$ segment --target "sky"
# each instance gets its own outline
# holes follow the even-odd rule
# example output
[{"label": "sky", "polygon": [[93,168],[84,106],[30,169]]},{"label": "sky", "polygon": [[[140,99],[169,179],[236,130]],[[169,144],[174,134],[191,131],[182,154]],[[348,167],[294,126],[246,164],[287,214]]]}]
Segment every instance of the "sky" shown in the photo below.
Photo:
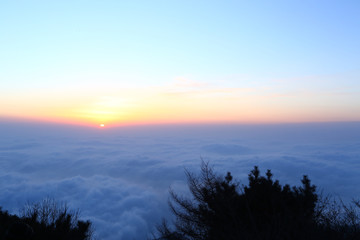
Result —
[{"label": "sky", "polygon": [[5,1],[0,2],[0,118],[14,120],[25,119],[35,121],[97,126],[102,123],[108,126],[119,126],[139,124],[190,123],[267,123],[360,121],[360,67],[360,49],[358,45],[360,41],[360,3],[356,1],[175,1],[36,1]]},{"label": "sky", "polygon": [[12,213],[18,213],[27,202],[37,202],[48,197],[65,202],[73,209],[80,209],[82,218],[93,223],[98,240],[146,239],[163,217],[172,220],[167,203],[170,188],[181,194],[188,195],[184,169],[199,173],[201,160],[209,162],[220,175],[230,171],[241,184],[247,184],[247,175],[256,164],[263,173],[270,168],[280,183],[300,186],[300,178],[305,174],[318,186],[319,193],[328,194],[347,203],[353,199],[360,199],[358,184],[360,180],[360,2],[323,0],[274,1],[159,1],[71,0],[54,1],[20,0],[16,1],[2,0],[0,7],[0,206]]}]

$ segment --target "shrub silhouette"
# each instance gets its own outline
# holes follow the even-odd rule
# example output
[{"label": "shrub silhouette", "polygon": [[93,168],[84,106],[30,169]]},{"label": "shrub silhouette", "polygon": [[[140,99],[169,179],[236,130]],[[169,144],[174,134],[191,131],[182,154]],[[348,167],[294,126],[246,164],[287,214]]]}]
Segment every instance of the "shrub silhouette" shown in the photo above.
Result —
[{"label": "shrub silhouette", "polygon": [[[326,201],[320,200],[316,190],[316,186],[312,185],[310,179],[305,175],[301,181],[302,185],[299,187],[281,186],[278,180],[273,180],[271,170],[267,171],[265,176],[261,176],[257,166],[248,174],[249,185],[240,187],[234,180],[229,172],[225,177],[220,177],[204,162],[201,167],[201,174],[198,176],[186,171],[188,184],[192,198],[187,198],[180,196],[171,190],[169,204],[175,218],[172,228],[165,220],[158,228],[158,236],[153,239],[172,240],[218,240],[253,239],[257,240],[320,239],[360,239],[355,231],[344,231],[344,227],[350,226],[349,217],[345,217],[342,226],[342,231],[337,230],[338,224],[323,224],[329,219],[326,215],[331,209]],[[317,207],[319,202],[323,204],[321,208]],[[339,214],[334,218],[340,218]]]},{"label": "shrub silhouette", "polygon": [[74,212],[69,210],[66,204],[59,204],[52,199],[46,199],[39,203],[31,204],[26,205],[22,211],[22,216],[12,215],[5,211],[0,210],[0,239],[11,240],[30,240],[34,239],[39,240],[88,240],[92,239],[91,223],[88,221],[83,221],[78,219],[79,214],[78,211]]}]

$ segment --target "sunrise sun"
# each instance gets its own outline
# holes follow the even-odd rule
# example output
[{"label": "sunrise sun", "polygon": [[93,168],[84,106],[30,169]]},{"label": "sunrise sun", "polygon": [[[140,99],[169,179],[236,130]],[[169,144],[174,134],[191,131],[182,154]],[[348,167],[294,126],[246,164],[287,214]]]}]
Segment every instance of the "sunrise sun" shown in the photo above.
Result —
[{"label": "sunrise sun", "polygon": [[105,127],[105,124],[101,124],[99,125],[101,128]]}]

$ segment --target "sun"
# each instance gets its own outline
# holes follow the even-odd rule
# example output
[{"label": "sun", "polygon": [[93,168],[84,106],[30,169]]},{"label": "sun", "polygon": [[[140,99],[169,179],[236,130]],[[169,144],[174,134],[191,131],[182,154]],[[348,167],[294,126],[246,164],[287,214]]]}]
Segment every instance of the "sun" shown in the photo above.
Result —
[{"label": "sun", "polygon": [[105,124],[101,124],[99,125],[101,128],[105,127]]}]

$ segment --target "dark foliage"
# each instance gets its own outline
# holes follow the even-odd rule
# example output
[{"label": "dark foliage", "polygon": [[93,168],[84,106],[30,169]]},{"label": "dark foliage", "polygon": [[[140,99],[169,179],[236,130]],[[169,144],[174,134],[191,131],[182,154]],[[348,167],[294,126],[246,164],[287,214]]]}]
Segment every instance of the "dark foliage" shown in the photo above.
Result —
[{"label": "dark foliage", "polygon": [[[319,198],[316,192],[316,186],[312,185],[308,177],[304,175],[300,187],[291,187],[287,185],[281,186],[278,180],[273,181],[271,170],[266,171],[266,176],[261,176],[259,169],[255,166],[248,176],[249,182],[248,186],[241,186],[233,182],[233,178],[229,172],[225,177],[218,177],[207,164],[203,163],[200,177],[186,171],[191,198],[184,198],[170,190],[170,207],[176,219],[172,228],[164,221],[158,228],[159,237],[154,238],[160,240],[227,240],[252,239],[256,240],[319,239],[360,239],[359,231],[359,218],[354,209],[350,209],[336,203],[331,208],[328,199]],[[339,208],[341,212],[335,212]]]},{"label": "dark foliage", "polygon": [[0,239],[9,240],[50,240],[48,239],[57,240],[88,240],[92,239],[91,223],[88,221],[83,221],[78,219],[78,212],[71,212],[65,204],[59,204],[49,198],[43,201],[44,202],[28,205],[23,210],[21,216],[12,215],[7,212],[0,209]]}]

